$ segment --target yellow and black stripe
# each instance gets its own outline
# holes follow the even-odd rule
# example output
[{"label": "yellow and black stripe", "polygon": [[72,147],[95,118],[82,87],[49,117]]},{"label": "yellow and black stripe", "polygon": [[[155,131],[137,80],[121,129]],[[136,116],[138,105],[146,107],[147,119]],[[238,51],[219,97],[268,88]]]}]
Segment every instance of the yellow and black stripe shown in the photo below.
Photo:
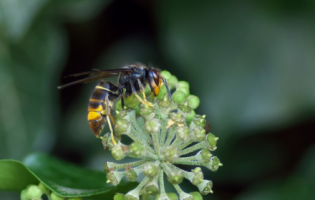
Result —
[{"label": "yellow and black stripe", "polygon": [[114,124],[115,123],[111,114],[112,109],[113,101],[119,97],[118,92],[118,87],[111,83],[106,81],[100,81],[92,93],[89,100],[88,110],[88,114],[87,118],[88,118],[89,125],[96,137],[100,137],[99,136],[103,129],[106,123],[107,120],[108,122],[112,133],[111,123],[110,125],[109,116]]}]

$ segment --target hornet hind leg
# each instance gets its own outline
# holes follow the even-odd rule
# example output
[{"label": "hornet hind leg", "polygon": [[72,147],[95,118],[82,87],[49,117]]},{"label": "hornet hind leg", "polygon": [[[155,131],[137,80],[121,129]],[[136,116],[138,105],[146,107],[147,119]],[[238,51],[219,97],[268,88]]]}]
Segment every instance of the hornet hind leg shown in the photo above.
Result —
[{"label": "hornet hind leg", "polygon": [[113,120],[113,124],[115,125],[115,122],[111,114],[111,109],[109,105],[108,95],[105,96],[105,101],[107,106],[105,107],[107,107],[106,110],[106,119],[109,125],[110,130],[111,134],[111,139],[114,145],[118,145],[117,144],[114,138],[113,127],[112,129],[110,118]]}]

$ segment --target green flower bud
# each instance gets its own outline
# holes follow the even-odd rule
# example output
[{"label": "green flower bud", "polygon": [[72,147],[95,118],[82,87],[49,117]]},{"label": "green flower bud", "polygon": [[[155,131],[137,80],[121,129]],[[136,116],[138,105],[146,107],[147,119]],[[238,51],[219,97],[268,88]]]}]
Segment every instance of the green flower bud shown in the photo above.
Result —
[{"label": "green flower bud", "polygon": [[177,126],[175,130],[176,132],[176,137],[177,137],[182,140],[184,141],[188,141],[190,136],[189,128],[185,126],[178,126],[178,128]]},{"label": "green flower bud", "polygon": [[120,180],[118,180],[114,172],[108,172],[106,175],[107,180],[106,183],[110,183],[115,186],[119,184]]},{"label": "green flower bud", "polygon": [[198,185],[197,186],[199,190],[202,195],[206,195],[210,193],[213,193],[212,188],[213,186],[212,181],[204,180]]},{"label": "green flower bud", "polygon": [[178,81],[177,77],[172,75],[169,79],[168,81],[167,79],[167,82],[169,86],[171,89],[176,87],[176,86],[178,82]]},{"label": "green flower bud", "polygon": [[209,151],[208,149],[202,149],[200,153],[203,161],[206,163],[210,162],[211,157],[212,155]]},{"label": "green flower bud", "polygon": [[188,106],[192,109],[196,109],[199,105],[200,104],[200,100],[197,96],[193,95],[190,95],[187,99]]},{"label": "green flower bud", "polygon": [[153,117],[155,113],[154,112],[154,108],[148,107],[150,106],[146,106],[142,104],[140,106],[140,115],[144,117],[149,115],[152,114],[153,114]]},{"label": "green flower bud", "polygon": [[42,192],[38,186],[36,185],[30,185],[27,190],[26,195],[27,198],[30,199],[40,199],[42,194]]},{"label": "green flower bud", "polygon": [[193,135],[195,139],[195,140],[201,142],[199,141],[204,141],[206,137],[206,133],[205,129],[197,127],[193,130]]},{"label": "green flower bud", "polygon": [[189,88],[185,87],[180,87],[179,89],[178,87],[176,91],[179,92],[183,92],[184,93],[185,101],[186,99],[190,94]]},{"label": "green flower bud", "polygon": [[168,198],[170,200],[178,200],[178,195],[175,193],[161,193],[163,194],[159,194],[156,196],[156,200],[166,200]]},{"label": "green flower bud", "polygon": [[130,124],[128,120],[124,119],[120,119],[116,121],[115,132],[119,133],[120,134],[126,134],[131,131],[129,130],[128,130],[130,126]]},{"label": "green flower bud", "polygon": [[220,139],[211,133],[208,133],[207,136],[207,140],[209,144],[210,148],[208,149],[213,150],[214,150],[218,147],[216,147],[217,140]]},{"label": "green flower bud", "polygon": [[166,108],[168,108],[173,104],[169,101],[159,101],[158,104],[159,107]]},{"label": "green flower bud", "polygon": [[164,99],[165,95],[167,95],[167,90],[165,85],[162,85],[160,88],[159,94],[156,96],[157,99],[162,100]]},{"label": "green flower bud", "polygon": [[170,72],[166,70],[162,70],[164,71],[161,71],[161,75],[168,81],[171,77],[172,76]]},{"label": "green flower bud", "polygon": [[178,88],[187,88],[189,91],[189,83],[186,81],[178,81],[177,85],[175,86]]},{"label": "green flower bud", "polygon": [[182,91],[176,91],[172,94],[172,98],[175,103],[180,104],[184,102],[186,98],[186,94]]},{"label": "green flower bud", "polygon": [[129,147],[129,155],[136,158],[139,158],[145,153],[144,148],[142,144],[140,142],[136,141],[137,142],[133,142]]},{"label": "green flower bud", "polygon": [[146,164],[143,170],[143,173],[144,175],[149,177],[152,178],[158,174],[159,170],[159,169],[156,165],[152,163],[147,163],[149,164]]},{"label": "green flower bud", "polygon": [[177,171],[173,170],[168,176],[168,181],[173,184],[180,184],[183,180],[184,176],[183,175],[180,171]]},{"label": "green flower bud", "polygon": [[120,100],[118,101],[116,101],[115,106],[115,110],[118,111],[122,111],[123,110],[122,105]]},{"label": "green flower bud", "polygon": [[194,124],[199,127],[202,128],[204,128],[206,124],[205,116],[206,117],[204,114],[203,116],[199,115],[195,115],[194,119],[193,120]]},{"label": "green flower bud", "polygon": [[131,108],[133,108],[137,106],[141,103],[136,97],[135,95],[130,95],[130,96],[124,99],[125,106]]},{"label": "green flower bud", "polygon": [[159,132],[161,127],[161,124],[159,120],[157,119],[149,119],[151,120],[147,120],[145,124],[145,128],[147,132],[151,134],[155,134]]},{"label": "green flower bud", "polygon": [[127,116],[129,112],[130,111],[123,109],[125,110],[117,111],[116,109],[116,114],[115,118],[116,120],[123,119],[126,117],[127,117]]},{"label": "green flower bud", "polygon": [[185,120],[188,125],[190,124],[196,114],[194,110],[192,110],[191,113],[186,116]]},{"label": "green flower bud", "polygon": [[50,191],[50,189],[46,187],[43,183],[40,182],[38,186],[42,193],[44,193],[48,194]]},{"label": "green flower bud", "polygon": [[129,181],[134,182],[135,182],[138,177],[138,176],[135,171],[131,168],[127,170],[126,171],[126,177]]},{"label": "green flower bud", "polygon": [[179,123],[180,124],[184,123],[184,116],[182,114],[173,112],[174,113],[170,113],[169,116],[175,123]]},{"label": "green flower bud", "polygon": [[63,200],[66,198],[59,196],[53,192],[50,194],[50,196],[51,200]]},{"label": "green flower bud", "polygon": [[146,193],[152,195],[157,195],[159,192],[159,188],[157,184],[152,182],[146,186],[145,189]]},{"label": "green flower bud", "polygon": [[192,109],[189,107],[185,105],[182,104],[178,106],[178,109],[187,115],[191,113]]},{"label": "green flower bud", "polygon": [[172,200],[178,200],[178,195],[175,193],[166,193],[169,199]]},{"label": "green flower bud", "polygon": [[20,199],[23,200],[29,200],[27,196],[27,189],[26,189],[22,190],[22,191],[20,195]]},{"label": "green flower bud", "polygon": [[125,154],[121,145],[119,144],[114,146],[113,146],[111,150],[111,153],[114,159],[118,160],[122,160],[125,156]]},{"label": "green flower bud", "polygon": [[220,164],[220,161],[217,156],[213,156],[211,159],[209,165],[210,163],[210,165],[209,169],[213,171],[217,171],[220,166],[223,166],[221,162]]},{"label": "green flower bud", "polygon": [[195,173],[194,174],[201,172],[202,172],[201,168],[200,167],[197,167],[191,171]]},{"label": "green flower bud", "polygon": [[166,160],[172,163],[174,161],[178,159],[179,157],[179,152],[177,148],[178,147],[169,146],[167,147],[165,147],[163,153],[165,161]]},{"label": "green flower bud", "polygon": [[139,200],[139,197],[137,197],[130,195],[125,195],[125,200]]},{"label": "green flower bud", "polygon": [[200,167],[198,167],[193,170],[192,171],[194,172],[194,176],[192,180],[192,184],[197,186],[199,184],[203,181],[204,177],[203,173],[202,172]]},{"label": "green flower bud", "polygon": [[202,195],[198,192],[192,192],[188,194],[192,195],[194,200],[203,200],[203,199]]},{"label": "green flower bud", "polygon": [[114,195],[114,200],[125,200],[125,198],[123,194],[117,193]]},{"label": "green flower bud", "polygon": [[104,149],[108,149],[109,148],[109,144],[108,143],[110,139],[109,140],[109,135],[111,134],[107,133],[103,135],[105,136],[102,137],[102,144],[104,147]]}]

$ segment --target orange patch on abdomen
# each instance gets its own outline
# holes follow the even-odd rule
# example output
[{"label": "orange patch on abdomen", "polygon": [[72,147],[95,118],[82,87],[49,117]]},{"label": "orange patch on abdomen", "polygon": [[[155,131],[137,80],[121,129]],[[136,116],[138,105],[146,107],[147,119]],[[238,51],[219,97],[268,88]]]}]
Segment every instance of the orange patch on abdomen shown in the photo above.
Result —
[{"label": "orange patch on abdomen", "polygon": [[100,120],[102,117],[102,115],[98,112],[89,112],[88,115],[88,121],[96,120]]}]

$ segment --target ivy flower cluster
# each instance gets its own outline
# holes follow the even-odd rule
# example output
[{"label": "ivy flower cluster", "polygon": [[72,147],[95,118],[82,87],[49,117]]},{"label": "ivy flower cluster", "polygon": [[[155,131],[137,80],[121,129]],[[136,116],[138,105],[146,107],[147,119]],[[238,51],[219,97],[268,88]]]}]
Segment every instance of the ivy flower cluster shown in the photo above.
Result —
[{"label": "ivy flower cluster", "polygon": [[[173,193],[166,193],[164,180],[167,179],[174,187],[179,195],[179,199],[184,200],[203,199],[200,194],[205,195],[212,193],[212,181],[204,179],[204,175],[200,167],[200,165],[212,171],[217,171],[221,164],[218,158],[210,153],[216,149],[217,137],[211,133],[206,133],[206,116],[196,114],[194,110],[199,106],[200,101],[198,97],[190,94],[188,82],[182,81],[178,81],[176,77],[172,75],[167,71],[162,71],[161,75],[166,79],[169,86],[173,92],[172,97],[172,102],[169,101],[166,89],[164,85],[160,88],[160,92],[157,97],[151,96],[149,88],[147,88],[149,102],[154,103],[154,108],[141,104],[137,99],[132,96],[128,97],[125,101],[126,108],[121,107],[120,100],[116,104],[116,112],[115,139],[119,143],[113,146],[109,133],[105,134],[101,139],[105,149],[109,149],[112,155],[115,160],[121,160],[127,157],[137,158],[136,161],[120,164],[112,162],[105,162],[104,169],[107,174],[107,182],[117,186],[124,177],[130,181],[136,181],[141,173],[145,176],[136,188],[128,192],[124,197],[126,200],[139,200],[141,195],[156,195],[158,200],[178,199],[177,195]],[[190,181],[200,191],[189,194],[183,191],[179,185],[184,178]],[[189,172],[176,166],[177,164],[197,166]],[[121,138],[125,135],[132,139],[132,143],[128,145],[121,142]]]},{"label": "ivy flower cluster", "polygon": [[52,200],[82,200],[82,198],[78,197],[74,197],[66,198],[59,196],[55,193],[53,192],[42,183],[37,184],[39,185],[31,185],[27,186],[27,188],[21,191],[20,198],[22,200],[41,200],[45,199]]}]

